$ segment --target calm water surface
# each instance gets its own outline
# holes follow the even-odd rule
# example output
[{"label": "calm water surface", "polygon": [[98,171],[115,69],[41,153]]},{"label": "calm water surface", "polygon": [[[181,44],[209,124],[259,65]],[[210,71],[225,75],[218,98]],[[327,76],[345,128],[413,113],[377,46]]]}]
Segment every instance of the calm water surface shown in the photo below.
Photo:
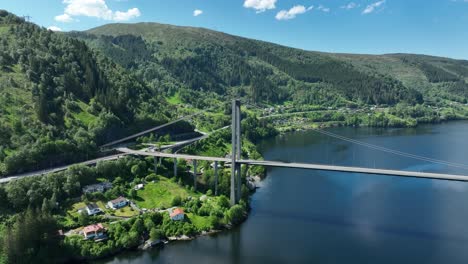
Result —
[{"label": "calm water surface", "polygon": [[[203,237],[190,242],[173,243],[160,250],[156,249],[144,252],[125,253],[107,261],[114,264],[133,263],[348,263],[468,263],[468,183],[343,173],[274,168],[268,170],[267,177],[252,199],[252,211],[247,221],[238,228],[212,237]],[[291,161],[434,172],[456,173],[468,175],[467,170],[423,162],[380,152],[308,131],[292,133],[262,142],[259,147],[267,160]],[[335,128],[332,132],[365,142],[410,153],[453,162],[468,164],[467,154],[468,146],[468,122],[455,122],[441,125],[425,126],[414,129],[399,129]]]}]

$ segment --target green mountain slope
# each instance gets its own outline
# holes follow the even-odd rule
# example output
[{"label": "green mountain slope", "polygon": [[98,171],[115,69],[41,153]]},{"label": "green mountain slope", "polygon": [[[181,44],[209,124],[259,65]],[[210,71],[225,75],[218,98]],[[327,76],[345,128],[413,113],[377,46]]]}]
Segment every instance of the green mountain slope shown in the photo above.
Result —
[{"label": "green mountain slope", "polygon": [[399,102],[418,104],[428,101],[447,100],[466,102],[467,92],[468,61],[464,61],[420,55],[396,54],[376,56],[364,55],[335,54],[306,51],[234,36],[201,28],[181,27],[152,23],[140,23],[136,24],[111,24],[92,29],[82,33],[74,32],[69,35],[83,39],[92,47],[98,49],[124,67],[131,69],[143,80],[163,90],[171,96],[175,90],[184,89],[191,91],[213,91],[221,95],[234,94],[247,97],[255,102],[278,103],[293,101],[298,104],[325,104],[339,106],[358,104],[382,104],[393,105]]},{"label": "green mountain slope", "polygon": [[27,22],[5,11],[0,11],[0,175],[50,167],[60,164],[91,158],[100,144],[120,136],[130,129],[140,129],[149,125],[164,122],[168,119],[169,113],[163,98],[147,87],[147,85],[119,65],[89,49],[84,42],[49,31]]}]

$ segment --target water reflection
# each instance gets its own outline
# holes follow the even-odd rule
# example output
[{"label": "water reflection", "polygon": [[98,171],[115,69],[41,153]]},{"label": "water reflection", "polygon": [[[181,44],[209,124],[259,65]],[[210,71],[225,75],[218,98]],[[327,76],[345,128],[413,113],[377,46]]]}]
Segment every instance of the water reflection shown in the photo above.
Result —
[{"label": "water reflection", "polygon": [[[316,263],[447,263],[468,264],[468,183],[370,175],[277,168],[269,168],[268,176],[252,200],[252,210],[249,218],[240,228],[211,237],[204,237],[191,242],[174,243],[161,250],[127,254],[113,259],[110,263]],[[466,174],[468,171],[443,165],[426,163],[368,149],[326,137],[313,132],[297,132],[263,142],[260,146],[266,159],[357,166]],[[334,128],[331,132],[370,143],[419,155],[464,164],[468,145],[468,122],[457,122],[436,126],[428,126],[411,129]]]}]

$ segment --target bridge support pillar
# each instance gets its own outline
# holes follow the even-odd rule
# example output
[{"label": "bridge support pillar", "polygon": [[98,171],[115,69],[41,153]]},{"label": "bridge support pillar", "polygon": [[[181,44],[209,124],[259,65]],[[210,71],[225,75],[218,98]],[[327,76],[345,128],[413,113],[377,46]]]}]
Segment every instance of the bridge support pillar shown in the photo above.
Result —
[{"label": "bridge support pillar", "polygon": [[158,163],[158,157],[154,157],[154,170],[156,175],[157,175]]},{"label": "bridge support pillar", "polygon": [[177,158],[174,158],[173,160],[174,166],[173,171],[174,169],[174,177],[177,177]]},{"label": "bridge support pillar", "polygon": [[[240,109],[240,100],[232,100],[232,121],[231,126],[232,136],[231,140],[232,144],[231,161],[231,174],[230,199],[231,205],[237,204],[238,200],[236,193],[236,178],[237,164],[236,159],[237,159],[238,141],[238,134],[240,134],[238,123],[240,124],[239,117]],[[239,148],[240,150],[240,145]]]},{"label": "bridge support pillar", "polygon": [[214,193],[216,197],[218,194],[218,161],[215,161],[214,164],[214,174],[215,180],[214,184],[215,189]]},{"label": "bridge support pillar", "polygon": [[[241,145],[242,147],[241,136],[241,109],[240,101],[236,101],[236,159],[239,160],[241,159],[242,150]],[[241,164],[237,164],[237,199],[236,203],[240,202],[241,196],[241,188],[242,184],[241,177]]]},{"label": "bridge support pillar", "polygon": [[197,189],[197,160],[193,160],[193,170],[194,186],[194,191],[198,190]]}]

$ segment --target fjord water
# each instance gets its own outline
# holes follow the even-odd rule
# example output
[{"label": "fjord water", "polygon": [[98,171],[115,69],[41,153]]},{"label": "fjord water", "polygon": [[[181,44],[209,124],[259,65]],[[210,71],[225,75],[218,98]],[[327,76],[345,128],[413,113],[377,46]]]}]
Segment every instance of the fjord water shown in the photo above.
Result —
[{"label": "fjord water", "polygon": [[[366,263],[468,263],[468,183],[331,172],[270,168],[261,186],[252,198],[252,209],[247,221],[237,228],[211,237],[202,237],[193,241],[173,243],[160,250],[156,249],[144,252],[125,253],[106,262],[111,263]],[[313,132],[309,131],[291,133],[264,141],[259,145],[266,160],[274,160],[318,163],[461,174],[468,175],[468,170],[414,160],[372,150]],[[430,125],[406,129],[335,128],[328,131],[368,143],[432,158],[467,164],[468,138],[468,122],[455,122],[439,125]]]}]

